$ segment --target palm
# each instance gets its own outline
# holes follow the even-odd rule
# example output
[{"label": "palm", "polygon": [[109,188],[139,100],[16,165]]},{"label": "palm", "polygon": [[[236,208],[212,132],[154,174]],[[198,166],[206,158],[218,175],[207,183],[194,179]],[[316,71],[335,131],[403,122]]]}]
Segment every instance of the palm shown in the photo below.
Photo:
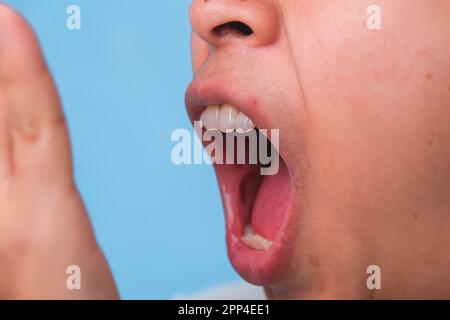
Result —
[{"label": "palm", "polygon": [[[73,181],[70,147],[66,125],[57,92],[51,76],[48,71],[36,39],[31,29],[20,16],[4,5],[0,5],[0,266],[0,297],[13,298],[116,298],[117,294],[108,266],[96,242],[84,207]],[[83,273],[83,290],[69,290],[66,286],[66,267],[74,264],[79,265]]]}]

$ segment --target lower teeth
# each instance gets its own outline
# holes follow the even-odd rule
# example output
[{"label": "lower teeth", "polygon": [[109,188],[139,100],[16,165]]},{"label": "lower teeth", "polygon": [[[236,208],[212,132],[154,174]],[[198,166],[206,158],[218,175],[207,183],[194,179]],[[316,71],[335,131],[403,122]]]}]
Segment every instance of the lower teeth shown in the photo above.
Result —
[{"label": "lower teeth", "polygon": [[243,237],[241,239],[245,245],[246,244],[249,247],[256,250],[265,251],[271,248],[273,242],[266,239],[259,235],[254,233],[253,228],[249,225],[247,225],[245,229],[245,233]]}]

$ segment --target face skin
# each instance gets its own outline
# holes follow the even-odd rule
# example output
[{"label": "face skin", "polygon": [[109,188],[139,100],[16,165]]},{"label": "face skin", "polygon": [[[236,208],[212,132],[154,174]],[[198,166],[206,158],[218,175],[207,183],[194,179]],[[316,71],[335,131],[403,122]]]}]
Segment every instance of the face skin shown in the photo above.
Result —
[{"label": "face skin", "polygon": [[[366,9],[374,2],[363,0],[193,0],[191,10],[193,63],[196,79],[220,79],[225,87],[230,84],[257,99],[257,110],[247,112],[260,118],[270,128],[279,128],[281,154],[286,162],[293,180],[292,218],[289,222],[295,233],[288,265],[279,276],[263,283],[270,298],[450,298],[450,150],[450,6],[447,0],[378,0],[377,5],[381,8],[382,30],[368,30]],[[382,290],[368,290],[366,268],[371,265],[379,265],[382,275]],[[213,29],[233,21],[244,23],[254,31],[246,37],[235,31],[217,33]],[[244,274],[245,279],[252,281],[254,277]]]}]

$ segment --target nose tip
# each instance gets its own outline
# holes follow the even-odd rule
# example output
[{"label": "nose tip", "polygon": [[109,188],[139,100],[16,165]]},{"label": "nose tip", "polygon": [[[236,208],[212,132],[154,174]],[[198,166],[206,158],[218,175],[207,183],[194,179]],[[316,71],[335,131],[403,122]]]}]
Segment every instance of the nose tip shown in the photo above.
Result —
[{"label": "nose tip", "polygon": [[252,47],[259,47],[269,45],[275,41],[279,32],[279,22],[277,9],[273,1],[265,0],[193,0],[190,10],[190,17],[193,30],[198,36],[212,46],[217,47],[237,42]]}]

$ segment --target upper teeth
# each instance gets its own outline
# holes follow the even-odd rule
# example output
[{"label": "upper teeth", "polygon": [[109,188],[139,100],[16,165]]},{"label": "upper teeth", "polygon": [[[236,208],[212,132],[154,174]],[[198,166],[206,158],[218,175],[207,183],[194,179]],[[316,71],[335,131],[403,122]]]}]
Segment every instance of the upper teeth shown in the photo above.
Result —
[{"label": "upper teeth", "polygon": [[230,133],[236,131],[241,132],[239,131],[246,132],[255,128],[255,126],[251,119],[243,113],[236,110],[236,108],[228,104],[224,104],[222,105],[211,105],[206,108],[203,112],[200,119],[205,129],[210,130],[219,130],[225,133]]}]

